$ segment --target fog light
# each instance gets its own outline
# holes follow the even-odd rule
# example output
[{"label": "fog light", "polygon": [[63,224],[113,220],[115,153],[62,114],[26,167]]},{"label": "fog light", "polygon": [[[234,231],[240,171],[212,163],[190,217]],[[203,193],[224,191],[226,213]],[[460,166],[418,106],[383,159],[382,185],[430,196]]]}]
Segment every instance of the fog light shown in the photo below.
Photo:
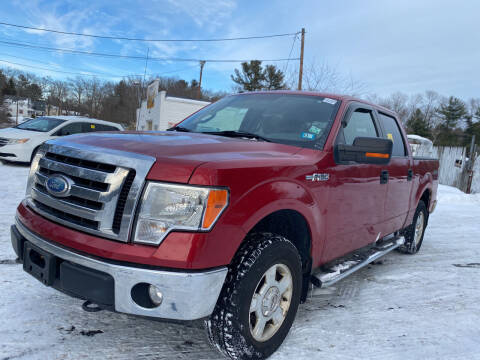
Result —
[{"label": "fog light", "polygon": [[148,290],[151,301],[157,306],[158,306],[162,303],[163,299],[163,295],[161,291],[155,286],[154,285],[150,285]]}]

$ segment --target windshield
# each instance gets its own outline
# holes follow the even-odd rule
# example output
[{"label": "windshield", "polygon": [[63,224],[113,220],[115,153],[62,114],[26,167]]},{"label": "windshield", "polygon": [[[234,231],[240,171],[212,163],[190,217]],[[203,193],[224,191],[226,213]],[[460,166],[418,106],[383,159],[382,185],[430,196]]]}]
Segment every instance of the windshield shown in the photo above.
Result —
[{"label": "windshield", "polygon": [[206,133],[213,133],[217,135],[231,136],[236,133],[252,134],[251,138],[262,139],[274,142],[297,146],[313,148],[322,148],[338,108],[340,102],[333,99],[316,96],[285,94],[246,94],[235,96],[229,96],[201,110],[188,118],[178,125],[179,130]]},{"label": "windshield", "polygon": [[37,118],[29,120],[15,127],[19,129],[41,132],[47,132],[55,128],[65,121],[60,119],[45,117],[37,117]]}]

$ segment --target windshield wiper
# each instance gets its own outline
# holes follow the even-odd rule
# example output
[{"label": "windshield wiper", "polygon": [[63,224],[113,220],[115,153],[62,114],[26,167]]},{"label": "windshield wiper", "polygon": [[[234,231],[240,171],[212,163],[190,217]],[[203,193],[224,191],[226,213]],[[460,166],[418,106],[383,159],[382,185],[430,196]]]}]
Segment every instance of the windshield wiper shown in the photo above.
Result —
[{"label": "windshield wiper", "polygon": [[237,137],[241,138],[241,137],[254,139],[263,141],[267,142],[271,142],[272,141],[268,139],[259,135],[252,133],[240,131],[226,130],[228,131],[219,131],[205,132],[201,132],[204,133],[214,135],[230,137]]},{"label": "windshield wiper", "polygon": [[21,130],[33,131],[38,132],[47,132],[45,131],[44,131],[32,128],[23,128],[15,127]]},{"label": "windshield wiper", "polygon": [[182,126],[176,126],[172,127],[168,129],[167,130],[167,131],[171,131],[186,132],[191,132],[191,130]]}]

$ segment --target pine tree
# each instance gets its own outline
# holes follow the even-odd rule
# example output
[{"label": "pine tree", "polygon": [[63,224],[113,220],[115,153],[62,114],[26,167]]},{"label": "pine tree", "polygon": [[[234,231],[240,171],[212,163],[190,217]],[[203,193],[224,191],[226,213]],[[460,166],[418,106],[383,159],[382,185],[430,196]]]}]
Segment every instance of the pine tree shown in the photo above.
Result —
[{"label": "pine tree", "polygon": [[432,132],[427,120],[426,120],[422,110],[417,108],[410,117],[407,121],[407,126],[409,133],[415,134],[424,137],[428,138],[432,138]]},{"label": "pine tree", "polygon": [[2,94],[5,95],[16,95],[17,93],[14,81],[12,77],[10,77],[6,85],[2,90]]},{"label": "pine tree", "polygon": [[273,65],[267,65],[264,71],[265,77],[265,83],[264,88],[268,90],[279,90],[287,88],[284,82],[284,75],[282,71],[278,69]]},{"label": "pine tree", "polygon": [[265,74],[263,70],[261,65],[261,61],[257,60],[253,60],[249,62],[243,62],[241,65],[242,69],[241,72],[237,69],[234,70],[235,76],[231,74],[231,79],[236,83],[241,86],[244,91],[255,91],[262,90],[265,79]]},{"label": "pine tree", "polygon": [[241,64],[242,70],[234,69],[235,75],[231,75],[232,80],[240,86],[241,90],[245,91],[276,90],[285,89],[286,85],[284,81],[284,76],[283,72],[273,65],[268,65],[264,68],[261,66],[261,61],[253,60],[248,63],[246,62]]},{"label": "pine tree", "polygon": [[464,102],[456,97],[451,96],[449,99],[447,104],[441,104],[440,108],[438,112],[443,120],[444,127],[448,130],[453,130],[457,126],[458,122],[466,117],[468,113]]}]

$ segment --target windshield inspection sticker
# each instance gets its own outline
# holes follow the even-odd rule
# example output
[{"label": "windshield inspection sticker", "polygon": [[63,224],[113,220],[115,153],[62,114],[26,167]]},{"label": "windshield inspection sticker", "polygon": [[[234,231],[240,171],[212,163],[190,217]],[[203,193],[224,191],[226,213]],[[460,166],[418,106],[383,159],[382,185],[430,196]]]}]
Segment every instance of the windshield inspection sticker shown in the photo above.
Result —
[{"label": "windshield inspection sticker", "polygon": [[393,142],[394,142],[393,135],[390,133],[388,133],[387,136],[387,138],[391,140]]},{"label": "windshield inspection sticker", "polygon": [[315,139],[315,134],[310,133],[306,132],[302,132],[304,133],[301,133],[301,138],[306,139],[312,140]]},{"label": "windshield inspection sticker", "polygon": [[335,105],[337,102],[337,100],[329,98],[324,98],[323,101],[325,103],[332,104],[330,105]]},{"label": "windshield inspection sticker", "polygon": [[313,125],[312,125],[308,131],[311,133],[316,134],[318,135],[321,131],[321,129]]}]

